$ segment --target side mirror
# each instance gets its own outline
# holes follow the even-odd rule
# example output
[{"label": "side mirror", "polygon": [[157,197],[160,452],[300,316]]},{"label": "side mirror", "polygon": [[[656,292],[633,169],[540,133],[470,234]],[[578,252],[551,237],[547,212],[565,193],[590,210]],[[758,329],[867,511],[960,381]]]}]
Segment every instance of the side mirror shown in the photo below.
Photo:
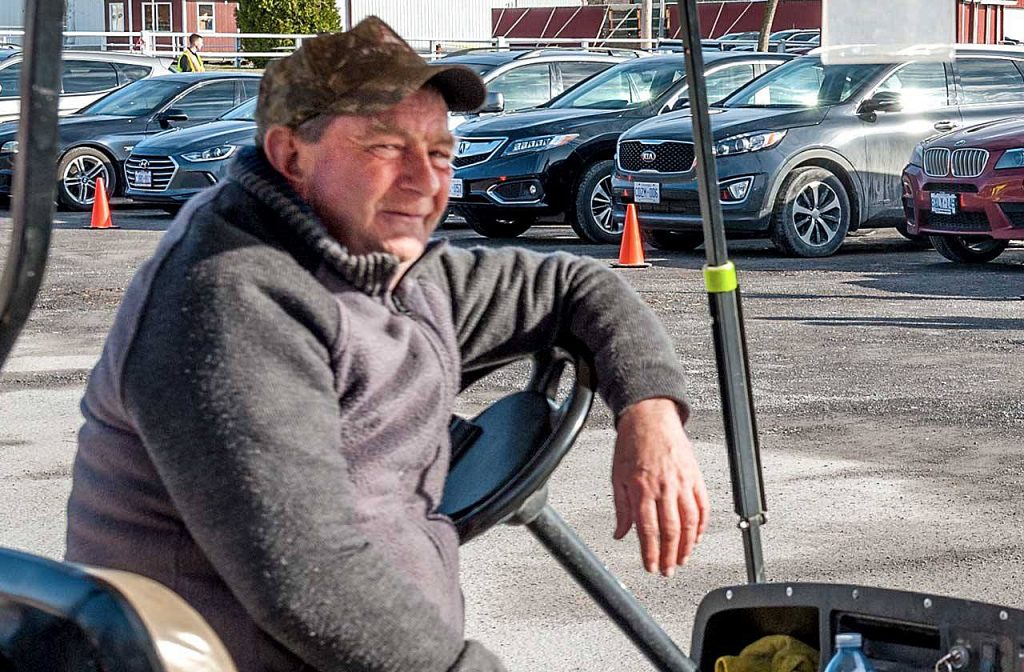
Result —
[{"label": "side mirror", "polygon": [[171,108],[163,112],[157,114],[155,118],[163,128],[168,128],[171,122],[177,122],[188,121],[188,115],[178,108]]},{"label": "side mirror", "polygon": [[675,111],[683,109],[688,108],[690,104],[688,97],[680,97],[671,105],[670,111]]},{"label": "side mirror", "polygon": [[876,112],[897,112],[902,110],[902,105],[901,94],[894,92],[878,92],[871,98],[862,102],[859,109],[859,114],[868,114]]},{"label": "side mirror", "polygon": [[500,113],[504,111],[505,107],[505,102],[503,94],[500,92],[487,92],[485,101],[482,107],[476,112],[481,113]]}]

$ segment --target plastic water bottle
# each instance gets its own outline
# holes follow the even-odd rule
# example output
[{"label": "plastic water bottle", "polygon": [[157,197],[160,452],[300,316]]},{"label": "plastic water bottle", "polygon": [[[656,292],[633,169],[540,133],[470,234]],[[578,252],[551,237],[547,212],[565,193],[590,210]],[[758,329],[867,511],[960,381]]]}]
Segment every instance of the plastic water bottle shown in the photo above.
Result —
[{"label": "plastic water bottle", "polygon": [[863,652],[862,647],[863,642],[862,635],[857,633],[836,634],[835,641],[836,652],[825,668],[825,672],[875,672],[874,668]]}]

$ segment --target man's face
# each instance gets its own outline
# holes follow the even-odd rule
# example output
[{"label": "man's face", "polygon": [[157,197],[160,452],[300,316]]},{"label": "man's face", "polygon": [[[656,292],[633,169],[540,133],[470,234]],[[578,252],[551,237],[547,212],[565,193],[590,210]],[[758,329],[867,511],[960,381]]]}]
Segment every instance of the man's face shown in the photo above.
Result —
[{"label": "man's face", "polygon": [[200,37],[195,40],[194,45],[194,51],[198,51],[202,50],[203,46],[203,39]]},{"label": "man's face", "polygon": [[441,95],[429,90],[419,90],[386,112],[374,117],[338,116],[329,123],[317,143],[296,142],[300,177],[292,182],[300,195],[308,201],[333,236],[352,253],[389,252],[407,263],[419,257],[445,209],[452,172],[451,164],[453,139],[447,128],[447,107]]}]

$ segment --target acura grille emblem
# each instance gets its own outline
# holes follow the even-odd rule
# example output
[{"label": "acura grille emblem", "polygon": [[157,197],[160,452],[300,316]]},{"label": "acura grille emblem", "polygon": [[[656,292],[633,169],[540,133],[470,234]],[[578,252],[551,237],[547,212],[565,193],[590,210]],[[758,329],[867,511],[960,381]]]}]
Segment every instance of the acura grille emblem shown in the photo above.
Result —
[{"label": "acura grille emblem", "polygon": [[652,150],[644,150],[640,156],[641,160],[648,163],[656,161],[657,156],[656,152]]}]

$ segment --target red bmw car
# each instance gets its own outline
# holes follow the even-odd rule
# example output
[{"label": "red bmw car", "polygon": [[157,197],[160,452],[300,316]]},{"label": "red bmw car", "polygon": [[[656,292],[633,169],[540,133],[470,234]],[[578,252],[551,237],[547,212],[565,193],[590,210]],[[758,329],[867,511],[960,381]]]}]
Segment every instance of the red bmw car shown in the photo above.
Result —
[{"label": "red bmw car", "polygon": [[903,201],[908,234],[928,237],[936,249],[949,260],[961,263],[984,263],[994,259],[1005,250],[1010,240],[1024,240],[1024,118],[1012,118],[962,129],[933,138],[917,145],[903,175]]}]

